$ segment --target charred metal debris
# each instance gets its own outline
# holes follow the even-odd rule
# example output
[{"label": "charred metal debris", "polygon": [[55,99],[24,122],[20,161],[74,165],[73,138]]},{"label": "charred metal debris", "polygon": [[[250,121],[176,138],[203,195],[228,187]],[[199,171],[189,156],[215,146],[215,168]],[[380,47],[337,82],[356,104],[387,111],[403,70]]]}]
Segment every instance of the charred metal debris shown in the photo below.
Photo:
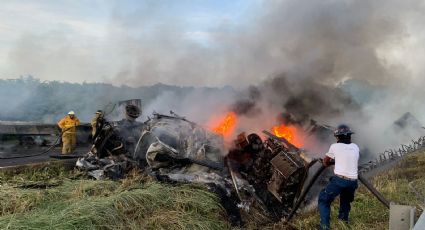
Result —
[{"label": "charred metal debris", "polygon": [[[76,166],[96,179],[121,179],[131,170],[135,169],[143,171],[158,180],[169,183],[193,183],[204,184],[213,192],[217,194],[232,223],[236,225],[242,225],[240,210],[249,211],[254,208],[261,211],[270,218],[277,221],[283,218],[289,220],[296,212],[312,186],[323,171],[323,167],[316,171],[313,177],[307,181],[310,169],[320,159],[310,159],[298,148],[282,137],[278,137],[267,131],[262,132],[267,138],[263,141],[259,135],[254,133],[247,135],[243,133],[238,135],[231,148],[227,151],[224,145],[223,137],[202,127],[171,111],[170,115],[155,113],[144,123],[136,121],[141,112],[137,103],[123,104],[126,117],[120,121],[111,122],[103,118],[98,120],[91,150],[85,156],[78,159]],[[425,146],[425,137],[408,146],[403,146],[398,151],[390,150],[381,155],[379,160],[365,164],[360,167],[360,173],[369,172],[385,163],[394,161],[406,154]]]},{"label": "charred metal debris", "polygon": [[256,134],[239,134],[229,152],[225,152],[223,137],[208,130],[170,111],[170,115],[155,113],[144,123],[136,121],[136,117],[127,116],[123,120],[116,122],[111,122],[104,119],[99,120],[98,126],[90,152],[83,157],[79,158],[76,164],[77,168],[85,171],[96,179],[119,179],[132,169],[142,170],[158,180],[173,183],[199,183],[205,185],[219,196],[222,204],[226,210],[231,222],[238,225],[242,223],[240,210],[249,211],[253,206],[261,210],[272,219],[278,220],[288,216],[300,195],[310,167],[316,162],[310,160],[296,147],[283,138],[278,137],[266,131],[263,132],[268,138],[264,141]]},{"label": "charred metal debris", "polygon": [[[141,113],[140,100],[131,100],[118,105],[125,111],[124,118],[119,121],[110,121],[102,117],[97,120],[95,134],[90,138],[90,126],[81,126],[77,142],[92,146],[89,152],[77,160],[76,167],[97,179],[120,179],[133,169],[143,171],[160,181],[171,183],[198,183],[206,185],[211,191],[217,194],[231,221],[237,225],[242,223],[240,210],[248,211],[258,209],[274,220],[284,219],[289,220],[304,201],[305,196],[321,172],[320,170],[312,170],[312,166],[316,163],[318,159],[310,159],[298,148],[285,139],[264,131],[266,139],[262,140],[259,135],[240,133],[229,150],[225,150],[222,136],[205,129],[201,126],[171,111],[167,114],[154,113],[146,122],[136,121]],[[32,148],[54,146],[57,128],[53,125],[37,124],[13,124],[0,125],[0,133],[3,143],[19,142],[19,145],[3,145],[0,152],[11,152],[13,157],[24,149],[32,151]],[[360,166],[360,173],[367,176],[398,161],[408,154],[425,147],[425,137],[422,137],[408,145],[402,145],[399,149],[387,150],[376,159]],[[333,134],[329,127],[313,124],[305,131],[325,139]],[[306,179],[310,171],[315,171],[312,179]]]}]

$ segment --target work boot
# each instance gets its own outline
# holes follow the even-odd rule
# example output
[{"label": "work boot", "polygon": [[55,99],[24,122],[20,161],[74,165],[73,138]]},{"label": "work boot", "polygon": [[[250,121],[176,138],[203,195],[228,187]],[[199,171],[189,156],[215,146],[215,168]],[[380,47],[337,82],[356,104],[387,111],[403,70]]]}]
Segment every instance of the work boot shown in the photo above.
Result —
[{"label": "work boot", "polygon": [[339,218],[337,219],[345,224],[348,224],[350,222],[346,219],[343,219]]}]

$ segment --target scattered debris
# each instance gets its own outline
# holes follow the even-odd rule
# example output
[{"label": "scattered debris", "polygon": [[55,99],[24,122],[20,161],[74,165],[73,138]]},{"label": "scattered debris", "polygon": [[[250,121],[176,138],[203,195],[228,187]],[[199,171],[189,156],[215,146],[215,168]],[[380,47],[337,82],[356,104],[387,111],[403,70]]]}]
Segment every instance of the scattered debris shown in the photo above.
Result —
[{"label": "scattered debris", "polygon": [[[244,133],[240,134],[233,147],[227,153],[224,146],[223,137],[196,124],[174,113],[167,115],[155,113],[147,121],[136,126],[129,126],[124,122],[109,123],[105,120],[94,142],[92,149],[88,154],[77,161],[77,167],[87,172],[91,176],[97,179],[117,179],[121,178],[132,169],[137,168],[146,172],[157,180],[169,182],[196,183],[207,185],[210,189],[218,194],[234,225],[242,223],[238,209],[242,209],[248,212],[252,206],[258,206],[270,217],[277,220],[288,215],[300,194],[307,176],[308,170],[311,165],[298,148],[284,138],[265,132],[268,137],[264,142],[257,134],[251,134],[246,137]],[[134,140],[134,135],[141,126],[140,135],[135,145],[127,145],[128,140]],[[123,130],[134,129],[129,132]]]}]

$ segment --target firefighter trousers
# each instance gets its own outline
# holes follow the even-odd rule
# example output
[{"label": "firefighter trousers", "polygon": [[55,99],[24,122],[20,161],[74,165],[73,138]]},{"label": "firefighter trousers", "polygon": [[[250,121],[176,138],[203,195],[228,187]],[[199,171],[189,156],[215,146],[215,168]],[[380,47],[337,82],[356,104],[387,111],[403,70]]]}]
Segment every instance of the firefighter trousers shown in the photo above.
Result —
[{"label": "firefighter trousers", "polygon": [[62,134],[62,144],[63,142],[62,150],[62,154],[68,154],[73,153],[76,147],[76,133],[74,132],[66,132]]}]

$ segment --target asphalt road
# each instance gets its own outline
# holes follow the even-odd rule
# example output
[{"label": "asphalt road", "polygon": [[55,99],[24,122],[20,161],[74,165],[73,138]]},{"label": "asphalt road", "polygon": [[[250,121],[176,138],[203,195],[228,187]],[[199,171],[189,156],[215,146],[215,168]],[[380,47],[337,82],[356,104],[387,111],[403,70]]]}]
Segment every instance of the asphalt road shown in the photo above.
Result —
[{"label": "asphalt road", "polygon": [[[57,161],[62,159],[51,158],[51,155],[61,155],[61,147],[55,147],[50,151],[46,153],[38,155],[47,149],[39,148],[23,149],[13,153],[6,153],[4,152],[0,153],[0,161],[0,167],[6,167],[22,165],[37,163],[52,161]],[[88,152],[90,147],[79,147],[73,155],[80,156]],[[5,159],[1,159],[2,158],[7,158],[10,157],[19,157],[21,158]]]}]

